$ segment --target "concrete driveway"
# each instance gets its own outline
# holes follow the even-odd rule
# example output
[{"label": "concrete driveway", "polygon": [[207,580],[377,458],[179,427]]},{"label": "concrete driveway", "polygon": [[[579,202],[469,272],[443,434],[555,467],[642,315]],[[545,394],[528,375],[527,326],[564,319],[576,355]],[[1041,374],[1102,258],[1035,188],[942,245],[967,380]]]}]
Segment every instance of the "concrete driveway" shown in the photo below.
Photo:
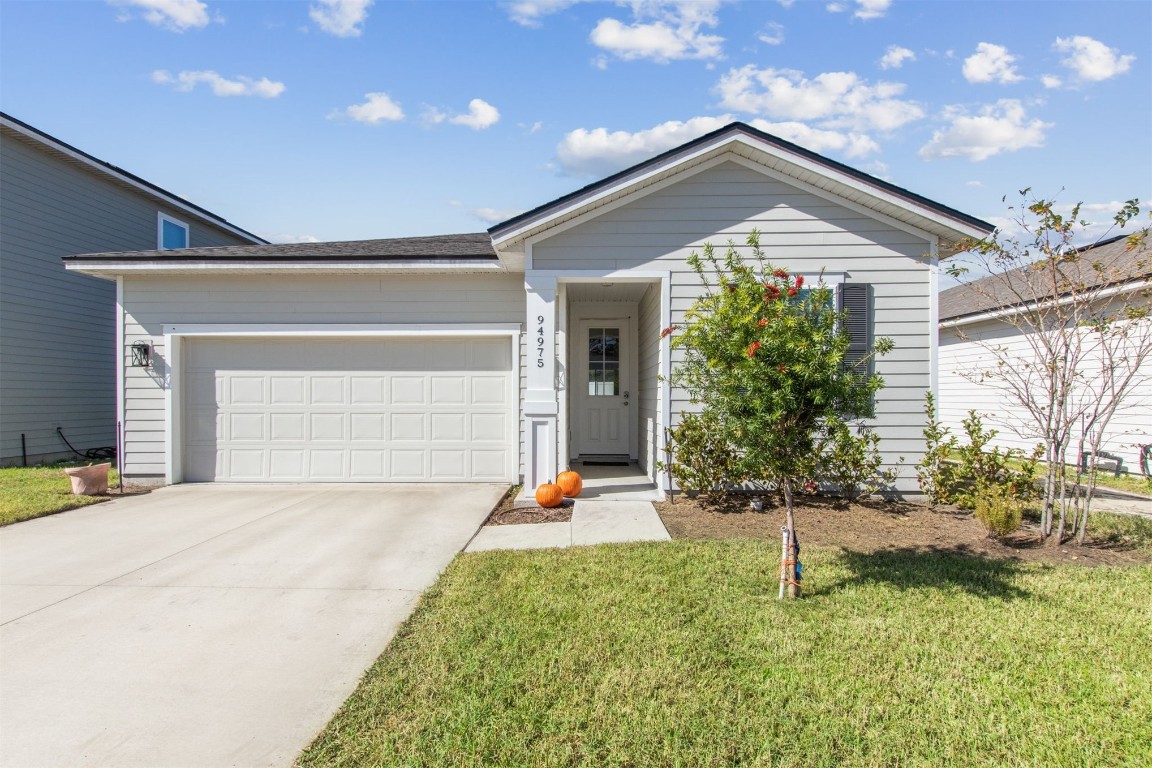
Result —
[{"label": "concrete driveway", "polygon": [[0,764],[7,766],[141,766],[158,767],[287,766],[335,712],[438,574],[470,539],[506,487],[466,485],[181,485],[0,529]]}]

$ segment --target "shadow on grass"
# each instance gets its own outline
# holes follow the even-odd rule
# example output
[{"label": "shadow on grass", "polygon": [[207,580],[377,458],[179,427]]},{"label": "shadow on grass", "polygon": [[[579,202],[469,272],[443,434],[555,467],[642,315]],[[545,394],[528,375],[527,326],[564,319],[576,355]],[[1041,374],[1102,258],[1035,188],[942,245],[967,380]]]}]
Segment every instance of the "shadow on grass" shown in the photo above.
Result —
[{"label": "shadow on grass", "polygon": [[896,548],[864,553],[844,549],[839,560],[852,574],[815,592],[833,591],[854,584],[884,584],[903,590],[937,589],[950,591],[958,589],[973,596],[985,598],[1018,599],[1030,597],[1031,593],[1017,586],[1014,577],[1023,569],[1020,561],[983,557],[964,544],[952,547]]}]

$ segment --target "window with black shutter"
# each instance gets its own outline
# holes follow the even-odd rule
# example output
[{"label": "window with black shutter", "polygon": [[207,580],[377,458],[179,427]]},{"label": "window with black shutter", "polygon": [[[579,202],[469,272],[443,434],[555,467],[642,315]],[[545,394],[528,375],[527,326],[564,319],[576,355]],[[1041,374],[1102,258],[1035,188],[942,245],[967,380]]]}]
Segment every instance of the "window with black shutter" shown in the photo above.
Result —
[{"label": "window with black shutter", "polygon": [[[850,344],[844,360],[844,365],[849,368],[853,368],[868,355],[872,348],[871,327],[871,285],[861,283],[845,283],[840,286],[839,294],[840,310],[847,313],[844,323],[844,327],[850,338]],[[855,369],[862,375],[870,375],[871,365]]]}]

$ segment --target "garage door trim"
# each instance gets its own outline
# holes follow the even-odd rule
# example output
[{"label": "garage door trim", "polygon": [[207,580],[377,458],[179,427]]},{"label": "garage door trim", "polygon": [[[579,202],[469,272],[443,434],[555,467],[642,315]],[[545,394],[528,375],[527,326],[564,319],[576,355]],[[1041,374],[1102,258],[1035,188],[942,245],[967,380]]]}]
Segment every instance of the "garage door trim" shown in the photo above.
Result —
[{"label": "garage door trim", "polygon": [[513,395],[512,400],[512,423],[510,448],[513,456],[510,482],[516,482],[520,452],[520,392],[520,324],[445,323],[441,324],[184,324],[163,326],[167,370],[162,373],[167,383],[165,390],[166,482],[170,484],[183,482],[183,448],[182,419],[177,416],[183,413],[182,390],[182,340],[186,337],[304,337],[357,338],[380,337],[406,338],[425,337],[448,338],[475,337],[507,337],[511,346]]}]

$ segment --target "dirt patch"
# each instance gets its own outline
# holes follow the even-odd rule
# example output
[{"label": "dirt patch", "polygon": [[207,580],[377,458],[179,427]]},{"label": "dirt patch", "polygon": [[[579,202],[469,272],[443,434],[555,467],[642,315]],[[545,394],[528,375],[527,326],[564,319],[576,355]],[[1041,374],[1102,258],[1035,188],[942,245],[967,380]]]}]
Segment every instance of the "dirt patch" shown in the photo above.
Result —
[{"label": "dirt patch", "polygon": [[[1089,541],[1084,547],[1068,544],[1061,547],[1042,546],[1036,528],[1027,524],[1023,529],[1004,539],[991,538],[971,513],[952,508],[933,511],[924,506],[903,502],[864,502],[843,507],[831,500],[804,497],[796,510],[797,533],[802,546],[838,547],[859,552],[870,552],[892,549],[953,552],[988,557],[1036,562],[1111,565],[1150,563],[1152,558],[1141,552]],[[700,501],[677,496],[674,503],[666,501],[654,504],[672,538],[701,539],[761,538],[779,541],[784,517],[783,507],[766,503],[764,513],[750,510],[748,497],[732,496],[717,505],[707,505]]]},{"label": "dirt patch", "polygon": [[528,500],[517,502],[516,498],[521,490],[521,486],[512,487],[494,508],[485,522],[485,526],[564,522],[570,522],[574,500],[565,498],[560,507],[550,508],[541,507],[533,501]]}]

